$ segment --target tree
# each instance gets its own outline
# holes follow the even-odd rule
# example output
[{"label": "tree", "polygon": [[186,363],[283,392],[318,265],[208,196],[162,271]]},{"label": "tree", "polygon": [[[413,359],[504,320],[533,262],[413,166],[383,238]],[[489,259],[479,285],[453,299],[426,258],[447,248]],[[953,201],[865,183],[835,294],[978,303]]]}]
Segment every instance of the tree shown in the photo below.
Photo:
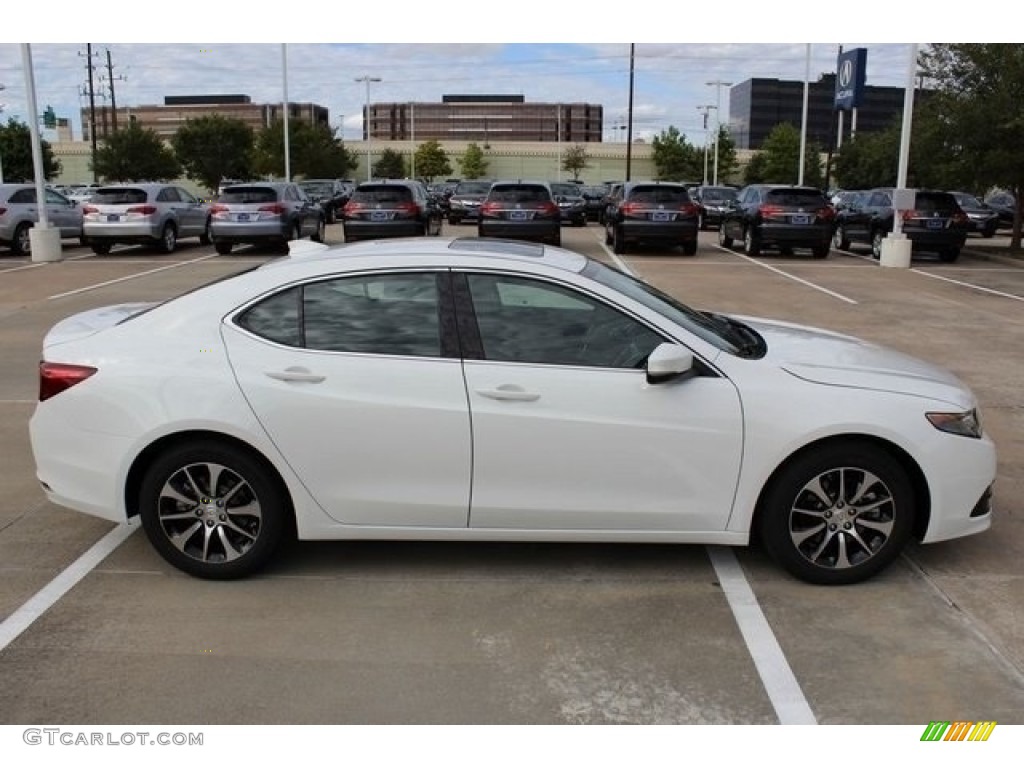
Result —
[{"label": "tree", "polygon": [[152,129],[144,128],[134,121],[130,121],[127,126],[108,135],[102,139],[95,155],[94,172],[109,181],[154,180],[168,180],[177,178],[181,172],[181,167],[172,149]]},{"label": "tree", "polygon": [[437,140],[429,140],[420,145],[415,152],[415,172],[418,177],[424,178],[431,183],[436,176],[449,176],[452,172],[450,161],[446,152]]},{"label": "tree", "polygon": [[652,160],[656,166],[658,179],[677,181],[697,179],[703,177],[703,152],[698,153],[675,126],[671,126],[652,139]]},{"label": "tree", "polygon": [[838,153],[834,158],[836,176],[839,184],[846,189],[868,189],[885,186],[895,186],[898,166],[899,133],[898,129],[881,132],[860,132],[843,143]]},{"label": "tree", "polygon": [[[724,180],[731,179],[738,171],[738,161],[734,142],[726,127],[722,124],[719,128],[718,145],[718,179],[720,183]],[[712,148],[709,160],[709,175],[713,174],[714,162],[714,152]]]},{"label": "tree", "polygon": [[378,178],[404,178],[406,174],[405,171],[405,164],[402,155],[398,152],[389,148],[383,150],[377,160],[372,167],[372,176]]},{"label": "tree", "polygon": [[[327,125],[303,120],[289,121],[289,160],[291,175],[309,178],[343,178],[358,167],[358,160],[353,152],[348,150]],[[285,174],[284,149],[284,125],[282,120],[275,120],[260,132],[255,141],[253,165],[256,173],[283,178]]]},{"label": "tree", "polygon": [[576,144],[566,150],[562,162],[562,170],[572,173],[574,181],[579,181],[580,172],[589,166],[589,155],[585,147],[580,144]]},{"label": "tree", "polygon": [[936,111],[942,115],[946,135],[957,149],[964,173],[968,168],[973,181],[969,188],[982,189],[997,186],[1010,190],[1014,194],[1017,204],[1010,246],[1020,249],[1022,213],[1024,202],[1024,155],[1020,141],[1024,124],[1024,45],[982,43],[978,44],[933,44],[919,56],[919,65],[929,85],[933,86]]},{"label": "tree", "polygon": [[[35,177],[32,158],[30,126],[11,117],[5,125],[0,125],[0,157],[5,182],[32,182]],[[53,179],[61,170],[61,162],[54,158],[52,148],[47,141],[41,139],[43,160],[43,173],[46,180]]]},{"label": "tree", "polygon": [[176,133],[172,140],[175,153],[187,177],[199,183],[212,193],[216,191],[222,179],[248,179],[252,174],[252,156],[254,137],[252,129],[241,120],[215,114],[188,120]]},{"label": "tree", "polygon": [[472,179],[482,178],[487,175],[488,163],[485,158],[482,149],[475,143],[469,143],[463,156],[457,161],[460,167],[463,178]]},{"label": "tree", "polygon": [[[759,158],[753,170],[748,165],[747,174],[748,183],[758,183],[750,180],[752,172],[761,177],[757,180],[766,183],[795,184],[799,181],[800,133],[791,123],[780,123],[773,128],[763,143]],[[804,175],[803,184],[810,186],[821,186],[823,182],[823,171],[820,160],[821,148],[813,142],[808,142],[805,149]]]}]

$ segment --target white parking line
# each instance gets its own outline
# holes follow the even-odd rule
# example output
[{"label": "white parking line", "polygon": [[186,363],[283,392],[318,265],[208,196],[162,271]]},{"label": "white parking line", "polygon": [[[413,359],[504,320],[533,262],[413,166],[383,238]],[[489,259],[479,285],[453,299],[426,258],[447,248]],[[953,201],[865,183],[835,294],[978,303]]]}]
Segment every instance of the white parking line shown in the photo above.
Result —
[{"label": "white parking line", "polygon": [[1018,301],[1024,301],[1024,296],[1012,294],[980,286],[967,282],[954,279],[919,269],[914,268],[909,271],[922,275],[939,280],[970,288],[982,292]]},{"label": "white parking line", "polygon": [[69,566],[5,619],[0,625],[0,651],[2,651],[98,565],[107,556],[129,537],[140,526],[123,524],[114,528]]},{"label": "white parking line", "polygon": [[715,247],[724,252],[741,258],[753,264],[773,272],[794,281],[850,304],[856,305],[860,302],[807,280],[792,275],[776,267],[764,263],[745,254],[738,253],[718,244],[713,244]]},{"label": "white parking line", "polygon": [[[783,652],[732,550],[726,547],[708,546],[707,551],[718,580],[770,701],[781,725],[814,725],[817,721]],[[620,269],[627,274],[634,275],[627,263],[611,251],[600,237],[599,242]]]},{"label": "white parking line", "polygon": [[177,262],[160,267],[135,274],[102,282],[81,288],[54,295],[48,297],[48,301],[82,293],[126,281],[199,262],[210,259],[215,258],[218,254],[211,254],[182,262]]},{"label": "white parking line", "polygon": [[817,721],[780,647],[732,550],[726,547],[708,546],[707,550],[717,577],[757,670],[780,723],[784,725],[815,725]]}]

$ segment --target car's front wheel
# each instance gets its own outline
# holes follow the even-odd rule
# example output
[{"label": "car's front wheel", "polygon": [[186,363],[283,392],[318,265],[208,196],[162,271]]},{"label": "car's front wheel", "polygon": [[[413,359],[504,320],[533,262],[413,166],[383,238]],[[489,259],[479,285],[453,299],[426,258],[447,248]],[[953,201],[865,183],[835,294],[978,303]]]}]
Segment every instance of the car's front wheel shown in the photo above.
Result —
[{"label": "car's front wheel", "polygon": [[876,259],[880,259],[881,255],[882,247],[885,237],[885,233],[880,230],[873,231],[871,242],[871,248],[872,256]]},{"label": "car's front wheel", "polygon": [[265,464],[248,452],[214,441],[199,441],[173,447],[158,457],[148,469],[141,485],[139,508],[143,526],[150,541],[161,556],[178,569],[198,577],[213,579],[230,579],[249,575],[266,564],[288,529],[291,510],[287,497]]},{"label": "car's front wheel", "polygon": [[726,229],[725,222],[721,222],[718,231],[718,239],[719,245],[725,248],[731,248],[733,244],[733,238],[726,234]]},{"label": "car's front wheel", "polygon": [[868,443],[852,441],[827,446],[799,455],[781,470],[764,495],[759,511],[758,524],[762,542],[770,555],[791,574],[807,582],[833,585],[854,583],[873,576],[892,562],[909,540],[913,526],[914,494],[909,478],[893,455]]},{"label": "car's front wheel", "polygon": [[157,243],[157,247],[160,252],[166,254],[173,253],[176,247],[177,241],[177,230],[172,223],[165,224]]},{"label": "car's front wheel", "polygon": [[845,229],[842,225],[838,225],[833,235],[833,247],[837,250],[847,251],[850,247],[850,241],[846,233]]},{"label": "car's front wheel", "polygon": [[744,244],[743,249],[745,254],[752,257],[760,255],[761,247],[760,239],[753,225],[748,225],[745,230],[744,235]]},{"label": "car's front wheel", "polygon": [[31,253],[31,244],[30,231],[32,225],[26,222],[22,222],[16,228],[11,241],[11,251],[16,255],[27,255]]}]

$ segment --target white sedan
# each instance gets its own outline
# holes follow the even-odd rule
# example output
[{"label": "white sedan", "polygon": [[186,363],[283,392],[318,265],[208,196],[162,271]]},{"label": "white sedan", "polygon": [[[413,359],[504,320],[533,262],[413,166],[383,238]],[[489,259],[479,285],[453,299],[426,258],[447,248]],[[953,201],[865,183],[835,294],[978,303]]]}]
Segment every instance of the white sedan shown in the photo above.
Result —
[{"label": "white sedan", "polygon": [[30,425],[38,478],[50,501],[116,522],[138,515],[158,553],[183,571],[206,578],[242,577],[265,565],[286,534],[305,539],[407,539],[499,541],[660,542],[746,545],[755,535],[785,570],[809,582],[844,585],[872,576],[893,560],[912,536],[927,543],[977,533],[990,527],[990,488],[996,473],[995,448],[980,426],[975,398],[967,387],[942,368],[851,337],[792,324],[695,311],[643,282],[566,249],[503,241],[414,239],[331,247],[303,243],[292,255],[159,304],[118,305],[80,313],[56,325],[44,339],[39,401]]}]

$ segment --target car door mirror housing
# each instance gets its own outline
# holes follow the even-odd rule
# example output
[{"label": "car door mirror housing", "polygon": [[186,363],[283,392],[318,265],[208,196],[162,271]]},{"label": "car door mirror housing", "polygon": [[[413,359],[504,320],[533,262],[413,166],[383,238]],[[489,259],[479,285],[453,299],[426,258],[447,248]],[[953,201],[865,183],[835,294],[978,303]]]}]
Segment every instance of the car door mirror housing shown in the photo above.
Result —
[{"label": "car door mirror housing", "polygon": [[680,377],[692,375],[695,371],[693,353],[685,347],[676,344],[662,343],[655,348],[649,356],[645,367],[648,384],[656,384],[666,382]]}]

